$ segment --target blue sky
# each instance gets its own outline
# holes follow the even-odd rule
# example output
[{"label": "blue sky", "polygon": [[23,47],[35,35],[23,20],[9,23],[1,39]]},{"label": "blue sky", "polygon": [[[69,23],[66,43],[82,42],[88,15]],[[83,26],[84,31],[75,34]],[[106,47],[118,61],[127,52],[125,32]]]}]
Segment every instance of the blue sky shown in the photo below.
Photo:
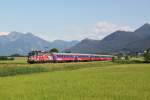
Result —
[{"label": "blue sky", "polygon": [[116,30],[122,29],[123,30],[133,30],[137,28],[147,22],[150,22],[150,0],[0,0],[0,30],[1,34],[5,32],[15,31],[24,32],[31,32],[40,37],[44,38],[49,41],[57,39],[70,40],[80,40],[84,38],[102,39],[103,37]]}]

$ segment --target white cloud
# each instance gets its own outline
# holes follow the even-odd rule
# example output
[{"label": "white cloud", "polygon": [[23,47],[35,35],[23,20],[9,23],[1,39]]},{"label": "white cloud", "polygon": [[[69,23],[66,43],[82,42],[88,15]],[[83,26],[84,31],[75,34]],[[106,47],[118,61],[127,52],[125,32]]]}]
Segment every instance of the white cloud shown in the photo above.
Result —
[{"label": "white cloud", "polygon": [[121,26],[107,22],[99,22],[93,27],[88,28],[84,29],[86,28],[83,29],[76,27],[71,28],[70,26],[68,30],[68,28],[64,31],[67,33],[57,35],[56,37],[55,35],[55,39],[71,40],[81,40],[86,38],[95,39],[99,40],[105,37],[111,33],[112,33],[118,30],[125,31],[132,31],[132,29],[128,26]]},{"label": "white cloud", "polygon": [[0,36],[7,35],[10,33],[8,32],[0,32]]},{"label": "white cloud", "polygon": [[118,26],[118,25],[106,22],[98,22],[96,26],[95,31],[98,32],[106,33],[113,32],[118,30],[125,31],[131,31],[132,29],[128,26]]},{"label": "white cloud", "polygon": [[115,30],[117,26],[113,24],[105,22],[98,22],[95,28],[95,32],[101,33],[99,32],[103,33],[106,33],[111,32]]},{"label": "white cloud", "polygon": [[[39,35],[41,37],[47,40],[53,40],[57,39],[68,40],[81,40],[85,38],[97,39],[99,40],[105,37],[111,33],[117,31],[117,30],[126,31],[133,31],[133,29],[128,26],[122,26],[118,25],[103,21],[100,22],[99,22],[93,27],[91,27],[87,28],[87,27],[83,29],[83,28],[77,26],[73,27],[68,27],[65,29],[61,31],[65,31],[67,33],[60,34],[56,34],[54,35],[48,34],[48,36],[43,34]],[[8,35],[10,33],[8,32],[0,32],[0,36],[4,35]]]},{"label": "white cloud", "polygon": [[121,26],[114,24],[106,22],[98,22],[94,29],[93,30],[92,38],[101,39],[113,32],[118,31],[116,30],[125,31],[133,31],[133,29],[128,26]]}]

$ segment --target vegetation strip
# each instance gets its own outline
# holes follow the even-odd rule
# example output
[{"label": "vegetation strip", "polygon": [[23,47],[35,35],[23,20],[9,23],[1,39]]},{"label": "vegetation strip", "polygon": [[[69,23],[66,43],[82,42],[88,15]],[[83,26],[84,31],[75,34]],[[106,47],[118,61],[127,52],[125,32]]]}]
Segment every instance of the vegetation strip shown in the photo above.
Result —
[{"label": "vegetation strip", "polygon": [[46,72],[59,71],[72,70],[84,68],[96,67],[100,67],[112,65],[116,65],[114,63],[110,62],[85,62],[83,63],[67,63],[51,64],[32,64],[34,65],[27,64],[23,65],[19,64],[15,66],[15,64],[12,65],[8,64],[3,64],[2,68],[1,66],[0,69],[0,77],[9,76],[24,74],[29,74],[33,73]]},{"label": "vegetation strip", "polygon": [[104,61],[100,62],[86,62],[70,63],[54,63],[38,64],[27,64],[26,59],[27,58],[23,57],[21,58],[16,58],[15,60],[11,61],[0,61],[0,77],[11,76],[23,74],[27,74],[36,73],[45,72],[62,71],[72,70],[84,68],[98,67],[102,67],[106,66],[105,67],[114,65],[125,64],[139,64],[148,63],[143,60],[143,58],[122,60],[118,60],[114,59],[113,62]]}]

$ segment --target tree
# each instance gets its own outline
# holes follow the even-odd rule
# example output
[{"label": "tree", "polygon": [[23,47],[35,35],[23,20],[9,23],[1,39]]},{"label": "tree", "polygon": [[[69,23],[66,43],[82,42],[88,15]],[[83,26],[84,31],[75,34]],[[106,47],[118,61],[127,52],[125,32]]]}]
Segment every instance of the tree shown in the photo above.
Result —
[{"label": "tree", "polygon": [[49,51],[52,53],[54,52],[57,53],[60,51],[56,48],[53,48]]},{"label": "tree", "polygon": [[147,49],[144,54],[144,58],[145,62],[150,62],[150,49]]},{"label": "tree", "polygon": [[125,57],[125,60],[129,60],[129,56],[127,54]]},{"label": "tree", "polygon": [[24,56],[19,54],[15,53],[17,54],[12,54],[11,57],[20,57]]},{"label": "tree", "polygon": [[116,60],[114,56],[112,58],[112,62],[116,62],[114,61]]},{"label": "tree", "polygon": [[71,51],[69,50],[65,50],[65,53],[71,53]]}]

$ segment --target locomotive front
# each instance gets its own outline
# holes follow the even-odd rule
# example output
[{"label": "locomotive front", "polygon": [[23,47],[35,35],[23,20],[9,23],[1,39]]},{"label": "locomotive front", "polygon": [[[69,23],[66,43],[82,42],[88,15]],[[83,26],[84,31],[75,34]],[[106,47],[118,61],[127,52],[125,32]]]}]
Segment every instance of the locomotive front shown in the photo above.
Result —
[{"label": "locomotive front", "polygon": [[53,58],[52,54],[48,52],[36,51],[31,51],[28,55],[28,63],[40,63],[53,62]]}]

